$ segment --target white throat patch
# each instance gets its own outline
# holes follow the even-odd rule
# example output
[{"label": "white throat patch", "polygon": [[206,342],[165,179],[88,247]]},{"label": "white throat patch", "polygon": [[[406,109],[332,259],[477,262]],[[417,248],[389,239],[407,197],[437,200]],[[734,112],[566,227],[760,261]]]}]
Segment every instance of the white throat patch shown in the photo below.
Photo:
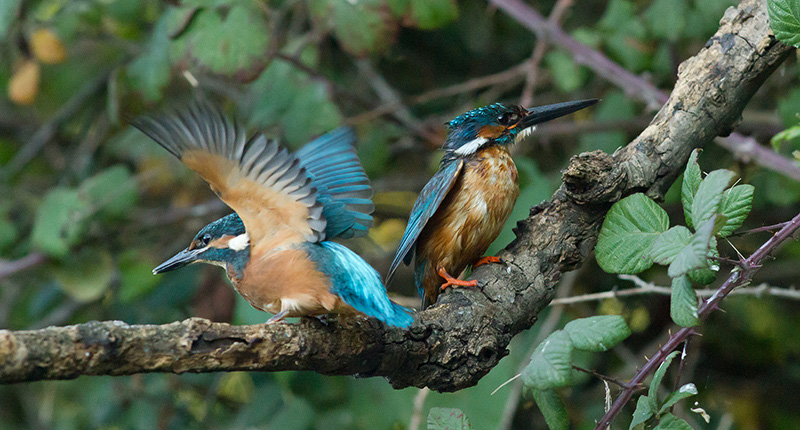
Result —
[{"label": "white throat patch", "polygon": [[484,137],[477,137],[471,141],[461,146],[455,150],[455,154],[462,155],[469,155],[474,153],[483,145],[488,142],[488,139]]},{"label": "white throat patch", "polygon": [[249,236],[247,232],[237,236],[232,239],[228,242],[228,247],[235,251],[240,251],[246,248],[249,244]]},{"label": "white throat patch", "polygon": [[528,137],[533,134],[534,131],[536,130],[537,126],[532,126],[524,129],[519,132],[515,138],[515,144],[520,142]]}]

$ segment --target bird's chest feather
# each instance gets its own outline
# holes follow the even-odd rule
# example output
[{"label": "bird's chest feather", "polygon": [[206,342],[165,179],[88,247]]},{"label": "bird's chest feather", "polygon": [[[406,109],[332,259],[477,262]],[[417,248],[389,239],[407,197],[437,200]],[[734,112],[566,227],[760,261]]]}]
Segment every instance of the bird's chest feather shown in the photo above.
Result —
[{"label": "bird's chest feather", "polygon": [[432,221],[435,231],[430,231],[431,239],[429,252],[434,259],[445,260],[451,259],[453,265],[460,266],[468,263],[482,255],[501,230],[512,210],[519,193],[517,169],[506,147],[502,146],[492,146],[481,151],[467,161],[456,183]]},{"label": "bird's chest feather", "polygon": [[341,300],[330,292],[331,283],[329,278],[318,270],[305,251],[294,248],[290,249],[261,251],[257,248],[253,252],[241,278],[231,280],[236,290],[255,307],[274,314],[286,309],[290,311],[289,316],[325,314],[342,307]]}]

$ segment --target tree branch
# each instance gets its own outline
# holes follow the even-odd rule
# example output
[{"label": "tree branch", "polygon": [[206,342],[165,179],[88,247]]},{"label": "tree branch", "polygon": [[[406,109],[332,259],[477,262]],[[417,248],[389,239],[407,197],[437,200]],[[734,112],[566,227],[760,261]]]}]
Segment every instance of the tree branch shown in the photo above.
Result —
[{"label": "tree branch", "polygon": [[447,290],[436,305],[415,315],[415,323],[407,330],[389,328],[372,318],[332,318],[328,326],[307,318],[296,324],[233,326],[196,319],[159,326],[130,325],[120,322],[93,322],[72,326],[23,331],[0,331],[0,382],[7,383],[48,379],[66,379],[84,375],[121,375],[145,372],[200,372],[242,370],[314,370],[324,374],[347,374],[384,377],[395,387],[426,386],[438,391],[454,391],[474,385],[508,353],[506,348],[514,335],[529,328],[550,299],[562,272],[573,270],[587,258],[596,241],[601,222],[610,205],[626,194],[643,191],[659,199],[679,174],[691,151],[730,129],[750,97],[792,50],[770,37],[764,1],[744,0],[738,9],[728,10],[717,34],[700,53],[683,64],[673,94],[647,128],[631,144],[610,156],[598,151],[574,157],[564,174],[564,183],[551,200],[532,208],[529,218],[517,224],[516,239],[499,255],[507,265],[494,264],[479,266],[472,275],[482,287]]},{"label": "tree branch", "polygon": [[[510,16],[535,33],[538,39],[548,40],[553,44],[571,53],[575,62],[587,66],[599,75],[620,88],[629,96],[643,101],[652,109],[656,109],[666,103],[669,95],[641,77],[629,72],[599,52],[578,41],[566,33],[555,23],[547,20],[534,9],[520,0],[492,0],[492,2],[505,11]],[[792,179],[800,181],[800,166],[795,162],[759,144],[753,138],[732,132],[728,137],[718,138],[715,143],[732,152],[739,159],[746,162],[752,161],[763,167],[784,175]],[[711,41],[727,43],[733,34],[723,34],[718,31]]]}]

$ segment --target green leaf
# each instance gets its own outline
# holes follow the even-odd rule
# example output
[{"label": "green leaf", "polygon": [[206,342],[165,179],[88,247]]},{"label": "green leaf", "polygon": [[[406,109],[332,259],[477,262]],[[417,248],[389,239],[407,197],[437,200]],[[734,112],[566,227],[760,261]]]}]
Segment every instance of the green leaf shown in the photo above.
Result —
[{"label": "green leaf", "polygon": [[686,18],[689,14],[687,0],[654,0],[650,6],[644,13],[644,17],[648,25],[648,28],[654,36],[675,42],[681,35],[686,24]]},{"label": "green leaf", "polygon": [[237,5],[230,8],[226,16],[222,17],[219,11],[210,8],[199,11],[185,36],[187,53],[201,65],[214,73],[235,77],[244,82],[250,81],[257,77],[266,65],[266,60],[269,47],[269,28],[261,12],[241,5]]},{"label": "green leaf", "polygon": [[569,336],[575,349],[593,352],[598,352],[605,351],[614,346],[629,336],[632,333],[622,317],[618,315],[605,315],[603,316],[596,316],[574,320],[570,322],[565,326],[564,330]]},{"label": "green leaf", "polygon": [[152,270],[153,266],[152,262],[141,253],[134,250],[127,250],[120,256],[119,263],[120,278],[119,285],[119,299],[121,303],[130,303],[144,296],[155,288],[159,281],[159,277],[153,275]]},{"label": "green leaf", "polygon": [[[394,40],[397,30],[397,26],[392,17],[391,12],[381,0],[364,0],[356,2],[345,0],[310,1],[308,5],[314,18],[323,22],[332,28],[336,38],[345,50],[357,56],[365,56],[370,53],[382,51],[388,48]],[[434,21],[440,19],[435,14],[440,9],[436,8],[431,10],[419,9],[422,19]],[[431,16],[426,15],[427,12],[435,13]]]},{"label": "green leaf", "polygon": [[473,429],[464,413],[460,409],[454,408],[445,408],[435,407],[430,409],[427,419],[427,430],[466,430]]},{"label": "green leaf", "polygon": [[4,250],[14,243],[18,236],[18,230],[15,224],[8,219],[6,214],[3,214],[2,208],[0,211],[0,251]]},{"label": "green leaf", "polygon": [[742,226],[752,208],[752,204],[754,193],[754,186],[747,184],[735,186],[724,192],[719,208],[719,212],[728,219],[722,228],[718,233],[721,237],[726,237]]},{"label": "green leaf", "polygon": [[680,352],[678,351],[672,351],[665,359],[656,371],[649,387],[648,396],[653,411],[658,410],[658,402],[657,391],[666,372],[672,361]]},{"label": "green leaf", "polygon": [[639,71],[648,66],[649,54],[645,45],[639,42],[647,37],[646,27],[636,13],[634,3],[630,0],[612,0],[603,15],[600,22],[600,28],[605,31],[605,43],[611,54],[622,62],[626,69],[634,71]]},{"label": "green leaf", "polygon": [[650,249],[661,233],[667,230],[669,223],[667,213],[652,200],[640,192],[627,197],[614,204],[607,215],[602,226],[595,251],[598,263],[606,272],[613,273],[636,274],[648,268],[653,264],[650,254]]},{"label": "green leaf", "polygon": [[[287,142],[298,145],[331,130],[341,124],[342,118],[337,106],[332,101],[325,85],[317,80],[312,79],[289,63],[279,60],[272,62],[260,77],[249,86],[255,101],[249,116],[250,127],[265,129],[272,127],[280,127]],[[313,49],[305,49],[301,58],[303,62],[313,67],[316,53]]]},{"label": "green leaf", "polygon": [[628,430],[633,430],[637,426],[645,422],[651,418],[654,414],[654,410],[652,407],[652,403],[649,397],[645,395],[641,395],[637,401],[636,409],[635,409],[631,423]]},{"label": "green leaf", "polygon": [[100,248],[86,248],[77,253],[70,254],[55,270],[54,275],[56,280],[64,291],[79,302],[86,302],[95,300],[102,296],[109,286],[115,275],[115,269],[111,255],[107,250]]},{"label": "green leaf", "polygon": [[[691,270],[686,273],[689,279],[697,283],[704,285],[709,284],[715,280],[718,274],[720,268],[718,263],[716,261],[709,259],[708,263],[708,267]],[[717,246],[717,241],[715,237],[712,236],[708,256],[719,257],[719,252]]]},{"label": "green leaf", "polygon": [[113,217],[125,217],[135,205],[138,197],[136,181],[125,166],[118,165],[109,168],[85,180],[79,188],[79,192],[86,196],[93,208],[102,214]]},{"label": "green leaf", "polygon": [[575,63],[571,56],[561,51],[552,51],[545,56],[545,61],[550,71],[555,83],[560,90],[564,92],[571,92],[576,90],[582,86],[588,74],[585,69]]},{"label": "green leaf", "polygon": [[559,394],[554,389],[546,390],[540,390],[532,389],[531,393],[550,430],[565,430],[569,429],[569,421],[565,405]]},{"label": "green leaf", "polygon": [[673,406],[679,401],[697,394],[698,392],[696,386],[692,383],[688,383],[683,386],[676,391],[672,393],[666,398],[664,403],[658,413],[659,416],[669,411],[669,409]]},{"label": "green leaf", "polygon": [[683,226],[675,226],[660,235],[653,245],[651,252],[651,257],[655,263],[663,265],[669,265],[681,251],[689,244],[692,234],[690,230]]},{"label": "green leaf", "polygon": [[697,310],[697,298],[695,292],[686,276],[674,277],[672,281],[670,308],[670,314],[673,321],[677,324],[683,327],[689,327],[696,326],[699,322]]},{"label": "green leaf", "polygon": [[83,230],[86,211],[86,205],[80,198],[76,190],[64,188],[55,188],[48,192],[38,209],[31,236],[32,246],[54,257],[64,257],[72,245],[76,244]]},{"label": "green leaf", "polygon": [[569,336],[564,330],[558,330],[550,335],[537,347],[532,355],[530,363],[525,368],[522,373],[522,379],[525,386],[534,389],[543,390],[570,385],[573,377],[571,362],[571,357],[573,346]]},{"label": "green leaf", "polygon": [[777,39],[789,45],[796,47],[800,47],[800,3],[792,0],[768,0],[768,10],[770,25]]},{"label": "green leaf", "polygon": [[170,74],[169,39],[166,25],[170,14],[166,13],[156,23],[151,35],[141,54],[127,66],[126,75],[130,80],[130,87],[141,92],[145,100],[156,101],[161,99],[162,91],[170,81]]},{"label": "green leaf", "polygon": [[784,144],[797,139],[800,139],[800,125],[795,125],[780,132],[773,136],[770,142],[775,152],[779,152]]},{"label": "green leaf", "polygon": [[707,220],[718,212],[724,189],[728,187],[735,176],[734,172],[724,169],[720,169],[711,172],[703,180],[700,184],[694,198],[691,214],[692,224],[695,228],[699,228]]},{"label": "green leaf", "polygon": [[711,219],[706,220],[691,237],[687,245],[675,256],[668,269],[668,275],[674,278],[682,275],[691,270],[707,267],[712,238],[715,225],[718,216],[714,215]]},{"label": "green leaf", "polygon": [[688,227],[693,227],[691,213],[691,211],[695,195],[702,180],[700,167],[697,160],[700,150],[695,148],[692,152],[686,166],[682,184],[682,202],[685,216],[685,220]]},{"label": "green leaf", "polygon": [[411,11],[410,16],[411,20],[419,29],[432,29],[437,28],[454,21],[458,18],[458,8],[454,0],[411,0]]},{"label": "green leaf", "polygon": [[683,420],[678,418],[671,414],[668,414],[663,417],[659,423],[653,430],[693,430],[691,426],[687,422]]}]

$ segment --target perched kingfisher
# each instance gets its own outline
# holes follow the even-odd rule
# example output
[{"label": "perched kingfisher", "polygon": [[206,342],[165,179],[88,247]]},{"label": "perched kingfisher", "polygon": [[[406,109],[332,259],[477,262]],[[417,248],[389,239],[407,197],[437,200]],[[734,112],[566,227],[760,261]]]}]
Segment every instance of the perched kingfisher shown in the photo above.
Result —
[{"label": "perched kingfisher", "polygon": [[402,260],[407,266],[415,253],[415,281],[424,308],[436,302],[440,291],[450,286],[477,286],[477,281],[466,281],[455,279],[466,267],[501,261],[496,257],[481,257],[500,232],[511,212],[519,194],[518,173],[509,151],[509,145],[521,140],[533,132],[537,124],[566,115],[595,104],[598,100],[592,99],[555,104],[528,109],[514,105],[494,104],[469,111],[447,123],[449,133],[443,146],[444,154],[437,172],[422,190],[412,209],[407,226],[385,281],[386,286]]},{"label": "perched kingfisher", "polygon": [[243,127],[223,114],[220,108],[196,102],[187,108],[161,117],[141,117],[132,124],[203,177],[218,196],[236,212],[209,224],[199,231],[188,247],[154,269],[154,274],[170,271],[195,262],[202,262],[223,267],[236,290],[255,308],[275,314],[268,323],[278,322],[286,317],[318,316],[330,313],[370,315],[394,326],[405,327],[413,321],[407,310],[389,300],[378,272],[347,247],[325,239],[358,237],[365,234],[372,223],[372,188],[355,152],[353,132],[346,128],[337,129],[309,143],[292,155],[260,133],[247,139]]}]

